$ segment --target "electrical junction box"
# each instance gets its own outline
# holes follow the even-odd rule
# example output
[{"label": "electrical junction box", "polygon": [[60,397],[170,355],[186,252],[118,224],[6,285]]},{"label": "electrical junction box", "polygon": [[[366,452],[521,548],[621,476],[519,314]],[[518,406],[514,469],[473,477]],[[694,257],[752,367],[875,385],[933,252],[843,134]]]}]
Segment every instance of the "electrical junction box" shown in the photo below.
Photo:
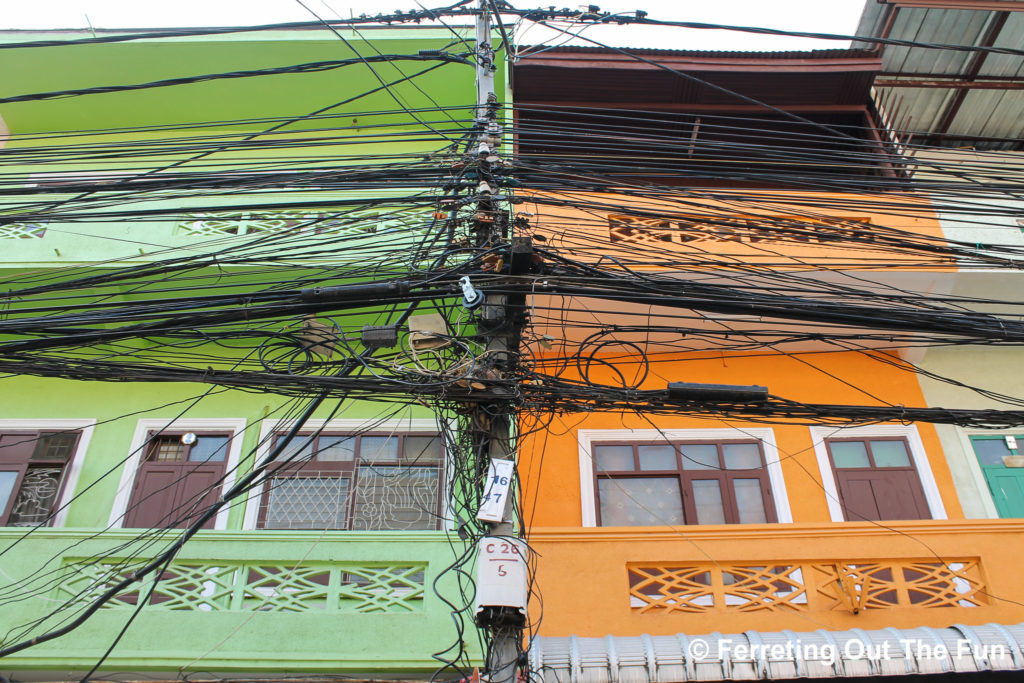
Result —
[{"label": "electrical junction box", "polygon": [[408,326],[410,331],[409,342],[414,350],[422,350],[440,347],[448,343],[444,337],[449,333],[445,320],[440,313],[429,313],[411,316],[408,321]]},{"label": "electrical junction box", "polygon": [[528,573],[527,569],[528,549],[525,543],[517,539],[509,537],[484,537],[479,542],[478,563],[474,614],[478,616],[489,608],[502,608],[516,612],[525,621],[528,593]]}]

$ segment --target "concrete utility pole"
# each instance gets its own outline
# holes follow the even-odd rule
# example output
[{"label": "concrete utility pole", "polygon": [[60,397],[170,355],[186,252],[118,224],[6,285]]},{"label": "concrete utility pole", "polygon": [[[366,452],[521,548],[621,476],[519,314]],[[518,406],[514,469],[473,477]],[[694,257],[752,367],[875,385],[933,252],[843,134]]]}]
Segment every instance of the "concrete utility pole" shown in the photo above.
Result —
[{"label": "concrete utility pole", "polygon": [[[515,536],[512,499],[514,494],[513,395],[504,398],[499,395],[493,400],[473,405],[470,415],[474,461],[480,469],[489,467],[479,519],[487,523],[487,535],[479,542],[476,623],[489,632],[492,645],[486,666],[490,683],[518,683],[519,661],[526,618],[527,566],[525,546]],[[532,248],[528,240],[509,238],[510,220],[495,172],[504,165],[498,153],[504,131],[498,120],[498,101],[495,89],[495,52],[491,44],[491,12],[488,0],[478,0],[475,30],[476,46],[476,73],[475,146],[477,177],[476,203],[473,224],[475,246],[482,252],[490,252],[484,263],[495,273],[520,274],[530,265]],[[513,301],[501,294],[479,295],[467,279],[463,279],[465,300],[480,306],[478,319],[479,332],[486,341],[486,364],[495,379],[514,369],[518,356],[525,298]]]}]

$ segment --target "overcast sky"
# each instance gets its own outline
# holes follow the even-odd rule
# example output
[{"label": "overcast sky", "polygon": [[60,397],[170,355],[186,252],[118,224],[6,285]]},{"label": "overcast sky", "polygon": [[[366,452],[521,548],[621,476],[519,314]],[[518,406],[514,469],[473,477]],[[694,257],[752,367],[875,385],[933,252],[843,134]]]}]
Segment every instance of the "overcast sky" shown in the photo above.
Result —
[{"label": "overcast sky", "polygon": [[[100,28],[248,25],[313,20],[313,12],[325,19],[385,11],[418,9],[417,0],[304,0],[308,10],[294,0],[6,0],[0,3],[0,27],[7,28]],[[864,0],[631,0],[595,2],[604,11],[632,13],[636,9],[646,10],[651,18],[764,27],[803,31],[849,34],[854,33]],[[797,50],[847,47],[847,43],[754,35],[723,31],[615,27],[590,28],[582,35],[618,46],[708,50]],[[520,33],[520,44],[534,44],[563,38],[542,28],[533,28]],[[512,0],[515,6],[521,8],[547,7],[552,4],[574,8],[583,5],[545,0]],[[418,0],[425,7],[445,5],[445,0]],[[574,44],[588,44],[578,40]]]}]

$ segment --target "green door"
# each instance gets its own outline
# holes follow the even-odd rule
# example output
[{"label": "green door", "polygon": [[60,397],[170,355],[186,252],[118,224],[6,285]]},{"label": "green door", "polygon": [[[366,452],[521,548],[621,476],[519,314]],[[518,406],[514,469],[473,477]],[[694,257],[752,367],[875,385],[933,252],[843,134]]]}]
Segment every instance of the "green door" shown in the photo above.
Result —
[{"label": "green door", "polygon": [[1014,436],[1020,449],[1010,449],[1004,436],[972,436],[971,441],[1000,517],[1005,518],[1024,518],[1024,468],[1007,467],[1003,461],[1003,456],[1018,455],[1024,447],[1024,434]]}]

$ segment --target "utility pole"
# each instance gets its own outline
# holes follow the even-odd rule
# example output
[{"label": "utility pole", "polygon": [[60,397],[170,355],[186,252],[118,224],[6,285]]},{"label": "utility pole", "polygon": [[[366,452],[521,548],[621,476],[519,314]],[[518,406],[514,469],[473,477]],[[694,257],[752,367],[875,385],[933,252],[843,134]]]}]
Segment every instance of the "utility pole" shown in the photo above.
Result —
[{"label": "utility pole", "polygon": [[[512,498],[515,493],[513,433],[514,395],[502,396],[496,388],[493,399],[472,404],[469,413],[473,457],[479,472],[488,469],[478,518],[488,529],[479,544],[475,622],[490,635],[486,666],[490,683],[517,683],[520,675],[520,658],[528,595],[526,545],[517,539]],[[473,221],[474,245],[485,256],[483,266],[490,269],[488,275],[523,273],[529,266],[532,250],[528,239],[510,238],[510,222],[500,182],[495,178],[505,164],[498,154],[504,132],[498,118],[490,6],[488,0],[477,0],[476,37],[476,93],[474,150],[477,186]],[[473,289],[468,277],[463,279],[464,302],[479,308],[478,329],[485,342],[488,371],[495,380],[516,370],[525,296],[520,302],[500,293],[483,294]]]}]

